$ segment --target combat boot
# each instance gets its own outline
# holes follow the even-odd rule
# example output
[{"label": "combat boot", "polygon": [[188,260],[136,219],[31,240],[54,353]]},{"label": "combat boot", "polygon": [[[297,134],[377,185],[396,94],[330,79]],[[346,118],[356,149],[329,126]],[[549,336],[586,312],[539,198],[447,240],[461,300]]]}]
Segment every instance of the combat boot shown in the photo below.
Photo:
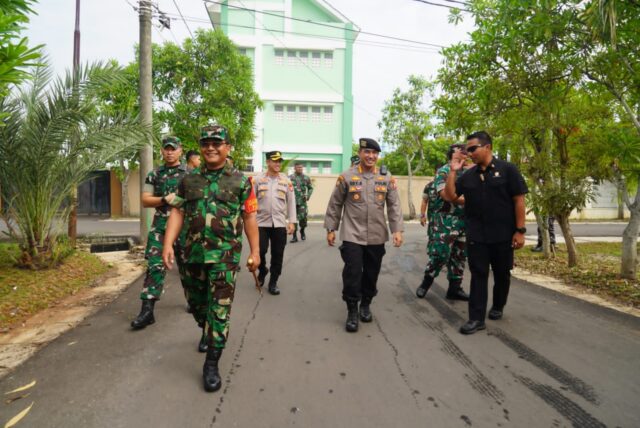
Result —
[{"label": "combat boot", "polygon": [[347,304],[348,312],[348,316],[346,321],[345,328],[347,332],[357,332],[358,328],[358,301],[348,301]]},{"label": "combat boot", "polygon": [[260,287],[263,287],[265,280],[266,277],[269,272],[270,271],[266,268],[263,269],[265,270],[260,270],[258,274],[258,280]]},{"label": "combat boot", "polygon": [[[294,231],[292,239],[291,238],[290,243],[294,243],[298,242],[297,234],[298,233]],[[301,234],[302,236],[302,231]]]},{"label": "combat boot", "polygon": [[422,282],[416,291],[416,294],[418,298],[424,298],[426,295],[432,284],[434,280],[431,276],[426,273],[425,274]]},{"label": "combat boot", "polygon": [[222,353],[222,348],[213,348],[207,350],[205,362],[203,368],[203,375],[204,389],[208,392],[215,392],[221,388],[221,378],[219,372],[218,363]]},{"label": "combat boot", "polygon": [[270,281],[268,285],[268,290],[270,294],[275,295],[279,295],[280,291],[277,285],[278,277],[278,275],[274,275],[273,272],[270,277]]},{"label": "combat boot", "polygon": [[208,340],[205,327],[202,328],[202,333],[201,338],[198,345],[198,351],[202,353],[207,352],[208,346]]},{"label": "combat boot", "polygon": [[306,240],[305,228],[301,228],[300,230],[301,240],[304,241]]},{"label": "combat boot", "polygon": [[449,284],[448,290],[446,294],[446,298],[452,300],[469,301],[469,296],[463,290],[461,286],[461,280],[451,280]]},{"label": "combat boot", "polygon": [[371,322],[372,320],[372,314],[370,310],[370,306],[372,299],[371,297],[363,297],[359,309],[360,321],[367,323]]},{"label": "combat boot", "polygon": [[155,300],[143,300],[140,312],[136,319],[131,322],[131,327],[135,330],[142,329],[149,325],[154,324],[155,320],[153,312],[155,303]]}]

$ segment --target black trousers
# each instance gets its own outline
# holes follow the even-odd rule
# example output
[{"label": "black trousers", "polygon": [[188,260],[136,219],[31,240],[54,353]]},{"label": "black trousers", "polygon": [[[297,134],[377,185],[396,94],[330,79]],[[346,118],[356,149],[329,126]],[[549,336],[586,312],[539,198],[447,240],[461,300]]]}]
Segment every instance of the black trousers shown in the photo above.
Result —
[{"label": "black trousers", "polygon": [[259,268],[259,272],[266,272],[266,255],[268,251],[270,242],[271,244],[271,257],[269,270],[272,277],[281,275],[282,270],[282,266],[284,251],[287,240],[287,232],[285,227],[259,227],[259,234],[260,254],[261,262]]},{"label": "black trousers", "polygon": [[501,311],[506,304],[510,286],[510,272],[513,266],[514,251],[510,242],[495,243],[489,244],[470,241],[467,246],[469,268],[471,272],[471,281],[469,307],[469,320],[484,321],[487,309],[489,267],[493,272],[494,279],[493,300],[493,308]]},{"label": "black trousers", "polygon": [[341,256],[345,264],[344,265],[342,276],[343,280],[343,291],[342,296],[344,301],[359,301],[363,298],[368,299],[372,299],[377,293],[377,281],[381,267],[382,259],[385,253],[385,249],[384,244],[376,245],[361,245],[345,241],[340,247]]},{"label": "black trousers", "polygon": [[[555,228],[554,226],[555,218],[550,216],[542,221],[548,221],[548,228],[551,246],[556,244]],[[542,232],[540,228],[538,226],[537,230],[538,238],[537,245],[538,247],[542,247]]]}]

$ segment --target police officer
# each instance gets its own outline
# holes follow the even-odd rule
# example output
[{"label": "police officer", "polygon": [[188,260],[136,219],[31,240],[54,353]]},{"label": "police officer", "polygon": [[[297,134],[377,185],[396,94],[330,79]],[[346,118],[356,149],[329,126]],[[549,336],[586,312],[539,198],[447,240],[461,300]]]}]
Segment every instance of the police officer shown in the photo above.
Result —
[{"label": "police officer", "polygon": [[[296,203],[293,186],[288,177],[280,171],[283,158],[280,151],[271,151],[266,153],[267,171],[255,176],[253,181],[254,191],[257,195],[258,203],[257,219],[259,228],[261,261],[258,278],[261,285],[263,285],[267,274],[270,273],[268,288],[269,293],[273,295],[281,294],[276,282],[281,274],[284,251],[288,234],[293,234],[297,222],[296,213]],[[266,255],[271,244],[271,251],[270,270],[266,266]]]},{"label": "police officer", "polygon": [[159,300],[162,293],[166,272],[162,262],[163,243],[170,207],[174,202],[176,191],[179,183],[187,172],[185,166],[180,163],[180,157],[182,153],[182,148],[180,138],[169,136],[163,139],[161,152],[164,163],[149,173],[146,178],[142,193],[142,205],[147,208],[154,207],[155,211],[152,226],[148,234],[145,255],[148,265],[141,294],[142,306],[139,314],[131,323],[132,329],[141,329],[155,322],[154,311],[155,300]]},{"label": "police officer", "polygon": [[488,133],[480,131],[467,136],[466,152],[476,164],[458,177],[458,173],[463,167],[467,154],[459,152],[453,154],[443,196],[445,200],[452,202],[464,195],[465,219],[468,258],[471,274],[471,284],[469,306],[469,321],[460,328],[462,334],[471,334],[486,328],[485,319],[488,296],[488,284],[489,266],[492,270],[495,283],[493,291],[493,305],[489,312],[489,318],[493,320],[501,320],[508,295],[510,284],[510,271],[513,266],[514,249],[522,248],[525,241],[525,195],[528,191],[525,181],[515,165],[495,158],[492,152],[492,140]]},{"label": "police officer", "polygon": [[[342,243],[340,247],[341,256],[345,264],[342,272],[343,284],[342,298],[347,303],[348,315],[345,327],[348,332],[356,332],[358,328],[358,314],[362,322],[371,322],[372,316],[370,305],[377,292],[377,281],[385,251],[385,243],[389,237],[388,228],[392,231],[394,247],[399,247],[402,243],[403,222],[396,180],[384,170],[379,170],[376,165],[381,148],[375,140],[362,137],[359,141],[359,164],[342,173],[338,178],[326,211],[324,226],[327,230],[327,240],[330,247],[335,245],[335,232],[339,227],[342,218],[342,227],[339,232]],[[384,210],[386,204],[389,224],[387,228]]]},{"label": "police officer", "polygon": [[242,241],[242,225],[249,241],[252,264],[248,263],[249,269],[254,272],[260,261],[258,231],[256,218],[257,204],[249,178],[228,163],[227,158],[231,147],[226,128],[218,125],[202,127],[200,145],[205,164],[187,175],[180,184],[176,198],[178,207],[172,208],[165,238],[162,259],[166,267],[171,269],[176,255],[172,247],[182,228],[186,230],[184,281],[188,300],[197,324],[205,330],[207,339],[207,352],[203,369],[204,390],[211,392],[216,391],[222,386],[218,363],[228,338],[231,305],[234,297],[235,283],[241,257]]},{"label": "police officer", "polygon": [[[462,289],[461,285],[466,258],[465,249],[464,218],[464,196],[451,203],[444,200],[441,195],[444,189],[450,168],[447,163],[437,170],[434,181],[427,186],[423,198],[428,197],[429,216],[427,252],[429,259],[422,282],[415,293],[420,299],[424,297],[442,268],[446,265],[448,272],[447,278],[449,283],[446,299],[468,301],[468,296]],[[447,153],[448,161],[454,152],[464,150],[464,144],[452,144]]]},{"label": "police officer", "polygon": [[289,242],[293,243],[298,242],[297,235],[297,228],[300,227],[300,232],[301,240],[306,240],[305,229],[307,225],[308,208],[307,203],[309,200],[313,191],[313,187],[310,177],[303,173],[303,164],[297,161],[294,166],[294,173],[289,176],[294,188],[296,204],[296,208],[298,223],[294,231],[292,240]]}]

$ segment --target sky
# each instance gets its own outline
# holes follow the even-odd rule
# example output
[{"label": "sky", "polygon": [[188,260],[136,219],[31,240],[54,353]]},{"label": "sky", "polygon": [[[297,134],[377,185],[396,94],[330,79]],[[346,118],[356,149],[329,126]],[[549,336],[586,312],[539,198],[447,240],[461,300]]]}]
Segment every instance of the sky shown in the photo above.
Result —
[{"label": "sky", "polygon": [[[354,139],[362,137],[380,138],[381,132],[377,126],[385,102],[397,87],[405,88],[408,76],[418,74],[430,78],[434,78],[441,63],[441,58],[436,49],[408,49],[404,46],[385,48],[357,43],[354,47],[353,93],[354,101]],[[456,26],[448,23],[449,10],[413,0],[329,0],[330,4],[357,25],[363,31],[446,46],[468,39],[468,34],[473,28],[472,18],[467,14],[464,21]],[[81,62],[115,59],[124,64],[133,60],[135,44],[139,37],[138,15],[132,6],[137,0],[81,0]],[[26,32],[30,45],[46,44],[45,50],[54,69],[60,73],[72,66],[75,13],[75,0],[42,0],[34,6],[37,15],[32,17]],[[198,0],[157,0],[159,9],[174,16],[178,13],[175,2],[185,17],[208,21],[204,1]],[[189,36],[189,31],[183,21],[175,20],[171,22],[171,31],[158,29],[157,20],[152,35],[153,42],[180,41]],[[357,40],[405,44],[361,34]],[[199,28],[211,28],[210,24],[188,21],[188,25],[192,32]],[[446,5],[448,0],[432,0]],[[251,7],[251,0],[245,0],[244,5]]]}]

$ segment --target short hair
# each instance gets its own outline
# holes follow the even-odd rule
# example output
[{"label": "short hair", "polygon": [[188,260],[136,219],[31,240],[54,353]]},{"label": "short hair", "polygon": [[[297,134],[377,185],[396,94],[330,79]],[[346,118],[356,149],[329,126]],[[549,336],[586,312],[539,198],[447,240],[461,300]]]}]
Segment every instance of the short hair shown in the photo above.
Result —
[{"label": "short hair", "polygon": [[458,149],[462,151],[465,150],[465,145],[461,143],[457,143],[450,145],[450,146],[446,154],[448,160],[451,160],[454,152],[455,152],[456,149]]},{"label": "short hair", "polygon": [[477,139],[480,141],[481,145],[492,145],[492,139],[490,135],[485,131],[478,131],[471,134],[466,137],[466,141],[469,141],[473,139]]},{"label": "short hair", "polygon": [[299,161],[296,161],[294,164],[294,166],[304,166],[303,162]]},{"label": "short hair", "polygon": [[186,155],[186,157],[187,161],[190,157],[195,156],[200,156],[199,152],[195,150],[189,150]]}]

